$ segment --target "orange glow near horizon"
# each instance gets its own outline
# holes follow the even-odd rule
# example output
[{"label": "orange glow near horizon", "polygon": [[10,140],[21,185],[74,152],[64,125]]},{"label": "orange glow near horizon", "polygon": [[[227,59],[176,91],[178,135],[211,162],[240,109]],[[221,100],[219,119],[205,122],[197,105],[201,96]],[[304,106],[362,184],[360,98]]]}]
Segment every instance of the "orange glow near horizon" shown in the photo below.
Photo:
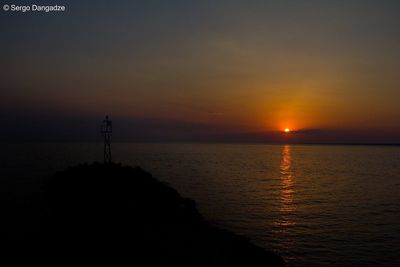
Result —
[{"label": "orange glow near horizon", "polygon": [[290,131],[290,129],[289,128],[285,128],[284,131],[285,133],[289,133]]}]

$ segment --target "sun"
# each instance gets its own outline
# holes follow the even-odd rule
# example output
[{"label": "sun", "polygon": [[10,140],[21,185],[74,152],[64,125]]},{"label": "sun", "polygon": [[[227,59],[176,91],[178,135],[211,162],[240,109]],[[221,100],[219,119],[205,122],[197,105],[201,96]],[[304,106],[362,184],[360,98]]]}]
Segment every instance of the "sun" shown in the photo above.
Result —
[{"label": "sun", "polygon": [[290,131],[290,129],[289,128],[285,128],[284,131],[285,133],[289,133]]}]

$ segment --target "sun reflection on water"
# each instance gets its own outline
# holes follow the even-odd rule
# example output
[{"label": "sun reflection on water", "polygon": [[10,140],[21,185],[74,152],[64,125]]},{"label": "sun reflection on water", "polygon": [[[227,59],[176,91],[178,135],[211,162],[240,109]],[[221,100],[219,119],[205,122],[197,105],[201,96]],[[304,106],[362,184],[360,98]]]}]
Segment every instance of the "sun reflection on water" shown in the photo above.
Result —
[{"label": "sun reflection on water", "polygon": [[281,205],[280,210],[282,212],[293,212],[296,208],[293,202],[294,198],[294,194],[295,192],[293,188],[294,184],[294,174],[292,170],[292,164],[291,149],[289,145],[284,145],[282,153],[282,158],[280,166],[281,181],[280,200]]},{"label": "sun reflection on water", "polygon": [[292,169],[292,160],[291,149],[290,145],[284,145],[282,151],[282,156],[280,166],[280,178],[278,202],[279,204],[279,212],[280,216],[274,223],[277,228],[275,232],[284,233],[288,233],[289,227],[296,224],[294,218],[294,213],[296,210],[296,206],[294,202],[295,192],[296,194],[294,187],[295,183],[294,181],[295,177],[294,173]]}]

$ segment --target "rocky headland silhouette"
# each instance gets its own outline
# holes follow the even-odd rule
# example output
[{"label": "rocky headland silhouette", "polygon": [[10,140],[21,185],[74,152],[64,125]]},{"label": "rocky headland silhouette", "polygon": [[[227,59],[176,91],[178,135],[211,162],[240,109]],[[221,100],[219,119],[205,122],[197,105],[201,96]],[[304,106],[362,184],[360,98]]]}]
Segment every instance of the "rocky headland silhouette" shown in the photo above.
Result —
[{"label": "rocky headland silhouette", "polygon": [[[179,193],[167,184],[160,182],[149,173],[138,167],[134,168],[113,163],[106,164],[94,163],[70,167],[56,174],[44,182],[42,192],[35,194],[29,202],[35,207],[32,212],[39,212],[40,216],[35,215],[35,219],[29,222],[29,230],[24,229],[24,222],[3,224],[3,235],[9,251],[35,261],[61,263],[122,264],[168,266],[284,266],[282,258],[251,243],[248,239],[208,223],[197,210],[195,201],[181,197]],[[15,221],[24,219],[18,213],[18,207],[14,207],[9,216],[14,216]]]}]

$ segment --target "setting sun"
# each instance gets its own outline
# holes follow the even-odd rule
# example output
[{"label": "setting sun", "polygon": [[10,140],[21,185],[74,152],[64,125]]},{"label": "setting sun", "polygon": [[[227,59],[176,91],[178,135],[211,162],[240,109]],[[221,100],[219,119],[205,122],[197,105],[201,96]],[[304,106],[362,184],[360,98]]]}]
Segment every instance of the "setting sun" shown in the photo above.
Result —
[{"label": "setting sun", "polygon": [[290,132],[290,129],[289,128],[285,128],[284,131],[286,133]]}]

